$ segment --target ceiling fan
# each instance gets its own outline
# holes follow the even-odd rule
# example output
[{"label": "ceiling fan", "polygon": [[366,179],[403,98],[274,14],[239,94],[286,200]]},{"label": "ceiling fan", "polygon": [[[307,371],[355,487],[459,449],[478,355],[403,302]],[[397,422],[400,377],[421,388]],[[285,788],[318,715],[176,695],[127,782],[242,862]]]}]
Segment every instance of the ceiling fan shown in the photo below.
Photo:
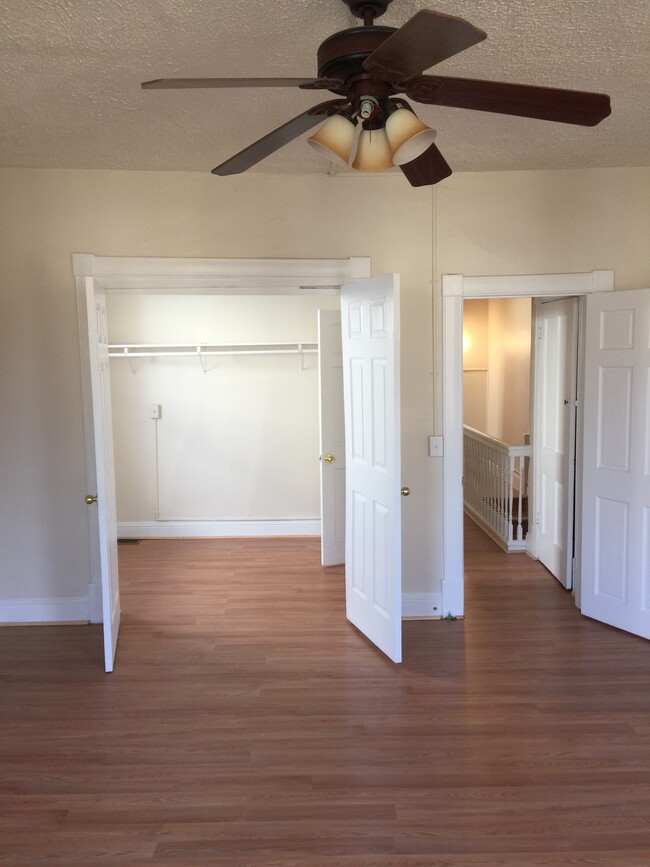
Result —
[{"label": "ceiling fan", "polygon": [[487,34],[464,19],[428,10],[419,11],[399,29],[374,24],[375,19],[384,13],[392,0],[342,0],[364,24],[332,34],[318,47],[318,78],[214,78],[158,79],[141,83],[143,89],[274,87],[295,87],[305,90],[328,90],[339,97],[311,107],[214,168],[212,173],[223,176],[243,172],[318,124],[323,126],[307,141],[334,162],[349,166],[357,140],[351,167],[364,171],[380,171],[398,165],[412,186],[433,185],[451,175],[451,169],[434,142],[435,132],[417,118],[409,103],[398,94],[420,103],[470,109],[593,127],[610,114],[610,98],[605,94],[469,79],[421,74],[426,70],[485,39]]}]

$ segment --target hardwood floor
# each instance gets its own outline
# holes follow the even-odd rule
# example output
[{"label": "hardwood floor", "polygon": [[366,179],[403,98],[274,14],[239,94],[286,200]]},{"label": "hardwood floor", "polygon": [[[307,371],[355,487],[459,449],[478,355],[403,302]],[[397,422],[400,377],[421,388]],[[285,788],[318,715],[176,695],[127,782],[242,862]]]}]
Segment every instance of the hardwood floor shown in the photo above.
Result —
[{"label": "hardwood floor", "polygon": [[467,618],[456,622],[405,622],[403,666],[393,666],[344,620],[343,570],[318,566],[318,543],[312,539],[151,541],[121,548],[123,618],[115,673],[103,675],[98,626],[0,629],[0,865],[163,864],[286,867],[430,867],[434,865],[650,865],[650,644],[581,617],[569,596],[541,566],[524,555],[505,555],[472,524],[467,531]]}]

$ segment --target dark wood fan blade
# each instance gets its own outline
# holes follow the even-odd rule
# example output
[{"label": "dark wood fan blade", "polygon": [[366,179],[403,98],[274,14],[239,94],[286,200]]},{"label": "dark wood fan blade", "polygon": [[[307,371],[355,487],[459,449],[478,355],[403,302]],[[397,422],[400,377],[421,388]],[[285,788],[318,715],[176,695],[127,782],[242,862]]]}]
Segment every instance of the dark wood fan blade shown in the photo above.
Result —
[{"label": "dark wood fan blade", "polygon": [[431,144],[426,151],[414,160],[399,167],[411,185],[415,187],[429,185],[433,185],[450,176],[452,171],[442,154],[435,144]]},{"label": "dark wood fan blade", "polygon": [[269,133],[212,170],[212,173],[222,176],[241,173],[270,155],[302,134],[323,121],[325,117],[335,113],[338,109],[347,104],[347,99],[335,99],[316,105]]},{"label": "dark wood fan blade", "polygon": [[167,79],[158,79],[144,82],[140,85],[144,89],[224,88],[269,87],[297,87],[305,89],[328,89],[332,87],[340,87],[341,82],[337,80],[305,78],[169,78]]},{"label": "dark wood fan blade", "polygon": [[596,125],[611,113],[610,98],[604,94],[489,81],[433,76],[421,76],[404,84],[405,92],[414,100],[423,103],[483,111],[588,126]]},{"label": "dark wood fan blade", "polygon": [[413,77],[436,64],[470,47],[486,38],[486,33],[463,19],[430,10],[421,10],[386,40],[366,58],[363,64],[364,68],[382,79],[399,82]]}]

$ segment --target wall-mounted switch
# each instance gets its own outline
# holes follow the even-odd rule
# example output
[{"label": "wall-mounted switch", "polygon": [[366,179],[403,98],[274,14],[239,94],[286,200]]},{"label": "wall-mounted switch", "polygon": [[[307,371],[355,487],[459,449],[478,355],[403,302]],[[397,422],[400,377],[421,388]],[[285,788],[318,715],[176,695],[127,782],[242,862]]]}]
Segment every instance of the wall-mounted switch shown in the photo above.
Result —
[{"label": "wall-mounted switch", "polygon": [[443,436],[429,436],[429,456],[443,456]]},{"label": "wall-mounted switch", "polygon": [[149,417],[152,419],[161,419],[161,404],[149,404]]}]

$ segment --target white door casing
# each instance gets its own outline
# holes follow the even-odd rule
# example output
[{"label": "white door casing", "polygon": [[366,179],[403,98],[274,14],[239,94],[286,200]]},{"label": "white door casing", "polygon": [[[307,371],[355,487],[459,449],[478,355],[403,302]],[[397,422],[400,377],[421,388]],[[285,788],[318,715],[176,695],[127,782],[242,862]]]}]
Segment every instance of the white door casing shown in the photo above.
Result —
[{"label": "white door casing", "polygon": [[575,297],[546,302],[538,299],[535,303],[534,379],[533,446],[532,466],[535,477],[535,554],[565,588],[571,589],[573,580],[573,540],[575,473],[575,442],[577,397],[578,301]]},{"label": "white door casing", "polygon": [[97,504],[90,507],[98,509],[99,553],[102,595],[102,608],[105,669],[108,673],[113,670],[120,622],[120,602],[117,545],[117,525],[110,385],[106,304],[105,290],[96,286],[92,277],[86,280],[86,306],[88,321],[88,340],[90,383],[92,398],[96,477],[96,488]]},{"label": "white door casing", "polygon": [[585,361],[585,438],[583,464],[582,584],[581,609],[584,615],[650,639],[650,289],[593,295],[587,303]]},{"label": "white door casing", "polygon": [[346,470],[346,612],[349,620],[395,662],[401,662],[401,515],[400,490],[399,318],[399,279],[396,274],[341,286],[341,309],[345,410]]},{"label": "white door casing", "polygon": [[321,560],[323,566],[337,565],[345,563],[345,436],[341,331],[341,310],[318,310],[320,436]]},{"label": "white door casing", "polygon": [[[98,323],[91,311],[95,309],[95,299],[110,291],[125,294],[217,294],[292,295],[313,294],[336,295],[342,283],[367,278],[371,273],[371,260],[367,257],[353,257],[346,259],[223,259],[148,257],[103,257],[85,253],[75,253],[72,257],[72,270],[77,287],[87,475],[88,485],[98,496],[98,504],[90,522],[90,571],[89,597],[92,622],[104,621],[104,645],[107,671],[112,669],[119,625],[119,576],[116,569],[113,582],[107,578],[112,555],[116,563],[116,546],[113,555],[109,554],[109,540],[116,537],[116,523],[111,527],[107,509],[106,484],[113,494],[113,515],[115,515],[115,482],[112,464],[108,477],[102,456],[107,446],[106,435],[110,436],[110,453],[112,457],[112,425],[108,424],[98,406],[110,406],[110,381],[106,367],[104,386],[98,373],[100,348],[97,339]],[[108,611],[112,600],[117,616],[106,618],[98,610]],[[98,401],[103,388],[109,403]]]},{"label": "white door casing", "polygon": [[[442,425],[444,446],[443,461],[443,549],[442,608],[443,614],[464,615],[463,497],[462,482],[463,460],[462,371],[462,307],[464,298],[523,297],[548,297],[585,296],[598,291],[607,292],[614,288],[614,271],[594,271],[578,273],[530,275],[468,276],[460,274],[442,275],[442,353],[445,361],[442,367]],[[573,580],[579,580],[580,570],[577,561]],[[580,422],[580,404],[578,412]]]}]

